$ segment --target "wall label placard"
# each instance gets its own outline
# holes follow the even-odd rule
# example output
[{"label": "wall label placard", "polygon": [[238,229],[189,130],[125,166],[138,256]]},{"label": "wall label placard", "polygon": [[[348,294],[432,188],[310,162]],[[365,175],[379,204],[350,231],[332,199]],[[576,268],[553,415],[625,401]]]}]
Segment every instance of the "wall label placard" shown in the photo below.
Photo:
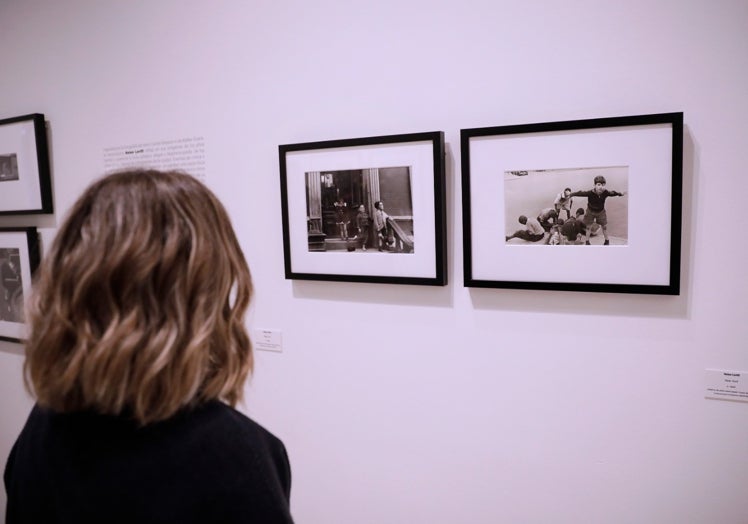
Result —
[{"label": "wall label placard", "polygon": [[163,170],[179,170],[187,172],[199,180],[205,182],[206,170],[205,139],[199,136],[168,140],[109,147],[105,148],[103,152],[104,168],[105,173],[134,168],[147,168]]},{"label": "wall label placard", "polygon": [[705,369],[706,398],[748,402],[748,372],[711,369]]},{"label": "wall label placard", "polygon": [[278,352],[283,352],[282,337],[282,331],[275,329],[255,329],[253,332],[253,340],[254,348],[258,350]]}]

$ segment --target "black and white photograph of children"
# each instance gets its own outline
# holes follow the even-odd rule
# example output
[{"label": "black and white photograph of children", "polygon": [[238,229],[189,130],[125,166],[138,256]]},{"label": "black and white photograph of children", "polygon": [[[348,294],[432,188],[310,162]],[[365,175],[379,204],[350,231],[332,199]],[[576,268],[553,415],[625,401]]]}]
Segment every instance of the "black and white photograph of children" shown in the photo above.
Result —
[{"label": "black and white photograph of children", "polygon": [[21,274],[21,265],[19,248],[4,248],[0,247],[0,291],[0,320],[21,323],[23,322],[23,285]]},{"label": "black and white photograph of children", "polygon": [[371,254],[413,254],[415,249],[411,173],[409,166],[371,168],[306,172],[306,198],[308,251]]},{"label": "black and white photograph of children", "polygon": [[13,154],[0,154],[0,182],[19,180],[19,176],[17,156],[14,152]]},{"label": "black and white photograph of children", "polygon": [[629,213],[628,202],[628,166],[607,166],[529,170],[504,171],[505,241],[507,245],[529,245],[628,246]]}]

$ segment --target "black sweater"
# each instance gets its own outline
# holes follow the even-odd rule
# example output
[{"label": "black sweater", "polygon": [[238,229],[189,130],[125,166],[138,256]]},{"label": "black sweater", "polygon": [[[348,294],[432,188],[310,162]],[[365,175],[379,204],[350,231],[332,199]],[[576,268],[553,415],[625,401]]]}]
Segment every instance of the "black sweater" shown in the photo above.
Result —
[{"label": "black sweater", "polygon": [[168,420],[139,428],[131,420],[88,413],[58,414],[35,406],[9,457],[4,476],[8,497],[6,517],[8,524],[27,523],[235,523],[289,523],[290,467],[283,443],[258,424],[225,404],[215,401],[179,414]]}]

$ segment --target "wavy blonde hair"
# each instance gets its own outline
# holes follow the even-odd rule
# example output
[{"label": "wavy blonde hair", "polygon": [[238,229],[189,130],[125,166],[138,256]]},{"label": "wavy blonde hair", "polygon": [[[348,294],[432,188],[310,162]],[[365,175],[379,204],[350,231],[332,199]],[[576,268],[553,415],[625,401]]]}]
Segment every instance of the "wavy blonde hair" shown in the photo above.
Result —
[{"label": "wavy blonde hair", "polygon": [[234,406],[242,398],[245,381],[253,366],[252,347],[243,321],[252,291],[250,272],[224,207],[208,188],[192,177],[184,173],[140,170],[116,173],[94,182],[74,205],[41,264],[27,308],[29,330],[24,368],[25,385],[41,405],[60,412],[88,410],[106,414],[126,415],[144,424],[168,418],[183,408],[218,398]]}]

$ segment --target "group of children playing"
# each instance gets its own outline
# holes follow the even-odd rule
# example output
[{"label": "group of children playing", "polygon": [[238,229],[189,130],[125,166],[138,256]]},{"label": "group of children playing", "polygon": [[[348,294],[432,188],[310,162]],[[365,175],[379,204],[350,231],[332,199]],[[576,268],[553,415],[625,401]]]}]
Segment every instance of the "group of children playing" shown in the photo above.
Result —
[{"label": "group of children playing", "polygon": [[[543,209],[536,218],[529,218],[523,214],[519,216],[518,221],[525,227],[504,238],[508,241],[513,238],[518,238],[531,242],[539,242],[544,239],[547,245],[581,244],[584,237],[584,245],[590,245],[590,236],[598,234],[601,229],[604,237],[603,245],[610,245],[607,229],[607,215],[605,209],[605,200],[609,197],[624,196],[626,192],[612,191],[606,189],[606,180],[604,176],[600,175],[594,177],[592,190],[572,192],[568,186],[556,196],[552,207]],[[587,198],[587,209],[578,208],[573,217],[571,213],[574,196]],[[566,220],[560,217],[562,211],[566,211]]]}]

